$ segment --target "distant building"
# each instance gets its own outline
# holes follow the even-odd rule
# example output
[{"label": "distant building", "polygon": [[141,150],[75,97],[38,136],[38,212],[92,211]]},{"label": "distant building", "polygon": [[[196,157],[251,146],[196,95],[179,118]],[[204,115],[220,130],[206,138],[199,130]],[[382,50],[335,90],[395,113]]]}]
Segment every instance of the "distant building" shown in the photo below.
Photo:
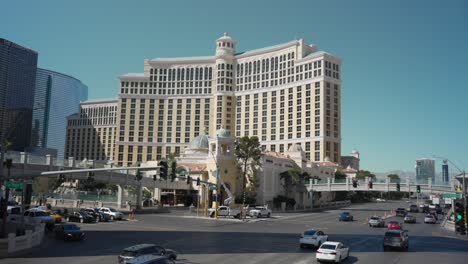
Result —
[{"label": "distant building", "polygon": [[0,139],[7,140],[12,143],[11,150],[23,151],[30,146],[31,138],[31,130],[32,116],[34,105],[34,95],[37,65],[38,53],[30,49],[21,46],[5,39],[0,38]]},{"label": "distant building", "polygon": [[445,160],[443,161],[442,170],[442,178],[443,182],[449,182],[449,168],[447,162],[447,160]]},{"label": "distant building", "polygon": [[350,155],[351,156],[341,156],[341,163],[342,167],[347,168],[349,167],[357,171],[358,169],[359,171],[360,163],[360,154],[358,151],[354,150],[353,149]]},{"label": "distant building", "polygon": [[88,99],[88,87],[79,80],[71,76],[53,71],[39,68],[38,67],[36,77],[36,83],[32,127],[32,152],[41,152],[45,149],[55,150],[58,159],[64,159],[64,154],[66,129],[67,125],[66,120],[67,116],[74,114],[79,110],[80,102]]},{"label": "distant building", "polygon": [[428,183],[428,179],[431,178],[433,184],[435,181],[435,163],[433,159],[422,158],[416,160],[416,167],[415,165],[416,173],[416,182],[419,183]]},{"label": "distant building", "polygon": [[65,158],[73,157],[77,160],[83,160],[106,161],[111,160],[115,152],[116,124],[117,100],[102,100],[98,101],[81,102],[80,109],[78,114],[71,115],[67,119],[65,154]]}]

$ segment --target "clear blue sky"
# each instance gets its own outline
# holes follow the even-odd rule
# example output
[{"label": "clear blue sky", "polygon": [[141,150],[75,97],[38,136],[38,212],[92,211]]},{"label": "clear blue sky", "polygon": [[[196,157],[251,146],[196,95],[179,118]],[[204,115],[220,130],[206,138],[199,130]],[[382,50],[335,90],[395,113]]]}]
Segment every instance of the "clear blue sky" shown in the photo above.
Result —
[{"label": "clear blue sky", "polygon": [[[118,1],[114,0],[86,1],[2,1],[0,23],[0,36],[33,49],[39,52],[39,66],[75,76],[88,85],[90,99],[117,97],[118,76],[128,72],[142,72],[144,58],[214,55],[214,41],[227,30],[238,42],[237,51],[259,48],[301,38],[343,59],[342,72],[343,89],[342,110],[342,151],[344,155],[355,148],[362,152],[361,167],[377,172],[399,169],[413,171],[415,158],[434,155],[446,156],[459,166],[468,170],[468,87],[466,79],[468,75],[468,1],[461,0],[447,1],[332,1],[238,1]],[[440,161],[436,169],[440,172]]]}]

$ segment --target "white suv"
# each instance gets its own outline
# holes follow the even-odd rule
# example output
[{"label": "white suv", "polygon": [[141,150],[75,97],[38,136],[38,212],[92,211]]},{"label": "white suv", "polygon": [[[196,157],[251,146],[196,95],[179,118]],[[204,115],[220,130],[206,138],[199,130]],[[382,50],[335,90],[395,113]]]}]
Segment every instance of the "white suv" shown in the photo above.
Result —
[{"label": "white suv", "polygon": [[113,208],[102,207],[97,209],[101,212],[109,215],[111,220],[113,220],[117,219],[118,220],[122,220],[123,218],[123,213]]},{"label": "white suv", "polygon": [[249,215],[252,217],[258,217],[256,218],[263,217],[270,217],[270,216],[272,212],[271,210],[264,206],[256,206],[256,207],[252,209],[249,211]]}]

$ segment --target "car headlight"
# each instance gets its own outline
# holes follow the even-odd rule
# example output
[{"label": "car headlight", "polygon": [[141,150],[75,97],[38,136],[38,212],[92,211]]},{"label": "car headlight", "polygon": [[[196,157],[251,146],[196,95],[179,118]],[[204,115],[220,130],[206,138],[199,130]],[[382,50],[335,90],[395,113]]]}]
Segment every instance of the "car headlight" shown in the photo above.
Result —
[{"label": "car headlight", "polygon": [[67,234],[67,236],[74,236],[71,234]]}]

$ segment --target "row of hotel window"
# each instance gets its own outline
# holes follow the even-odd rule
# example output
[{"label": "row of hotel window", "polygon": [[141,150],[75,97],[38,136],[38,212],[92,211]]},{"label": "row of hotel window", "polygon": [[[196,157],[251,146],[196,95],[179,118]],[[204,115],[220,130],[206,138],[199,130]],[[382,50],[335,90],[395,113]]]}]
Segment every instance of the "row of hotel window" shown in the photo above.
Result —
[{"label": "row of hotel window", "polygon": [[67,124],[69,126],[82,126],[86,125],[91,126],[91,125],[95,126],[106,125],[115,125],[116,123],[116,119],[115,115],[111,117],[87,118],[68,119]]}]

